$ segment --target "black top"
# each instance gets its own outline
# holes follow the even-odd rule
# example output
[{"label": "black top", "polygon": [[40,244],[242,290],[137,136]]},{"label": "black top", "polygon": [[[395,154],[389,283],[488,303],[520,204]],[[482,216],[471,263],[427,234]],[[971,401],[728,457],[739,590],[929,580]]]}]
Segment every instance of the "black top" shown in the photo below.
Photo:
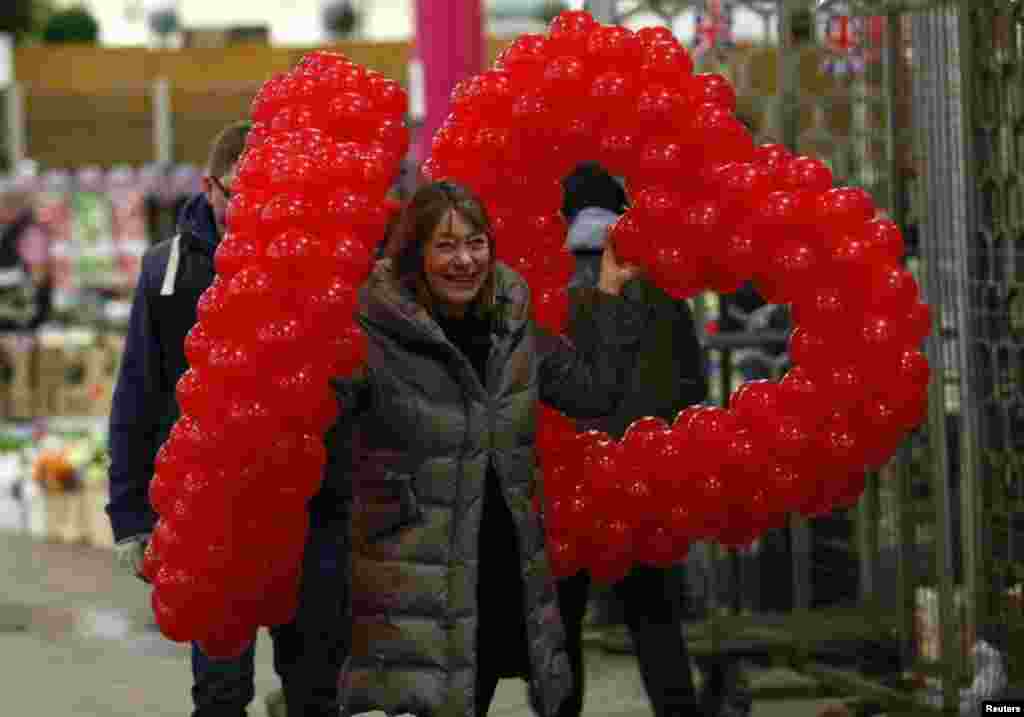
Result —
[{"label": "black top", "polygon": [[468,314],[463,318],[454,318],[437,315],[436,320],[448,339],[465,355],[475,370],[482,384],[486,387],[486,366],[491,347],[491,326],[489,321]]},{"label": "black top", "polygon": [[[520,565],[518,540],[514,520],[505,500],[495,471],[490,466],[487,472],[481,523],[478,580],[479,626],[477,632],[479,669],[483,675],[506,677],[529,677],[530,672],[525,617],[522,610],[523,602],[513,597],[523,595],[524,583],[516,567]],[[486,385],[486,366],[491,346],[491,326],[488,320],[468,315],[462,319],[438,316],[436,320],[449,340],[464,354],[473,366],[482,384]]]}]

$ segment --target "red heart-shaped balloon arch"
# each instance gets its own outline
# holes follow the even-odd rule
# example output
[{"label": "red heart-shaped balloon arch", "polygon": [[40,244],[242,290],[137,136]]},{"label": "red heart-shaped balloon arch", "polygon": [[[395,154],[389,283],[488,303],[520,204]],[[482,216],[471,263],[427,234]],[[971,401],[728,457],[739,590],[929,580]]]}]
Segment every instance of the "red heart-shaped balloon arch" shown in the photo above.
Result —
[{"label": "red heart-shaped balloon arch", "polygon": [[782,145],[755,146],[748,130],[735,118],[736,96],[728,81],[716,74],[693,75],[690,56],[666,28],[629,29],[598,24],[586,11],[558,15],[545,35],[523,35],[502,52],[491,70],[455,87],[452,112],[436,135],[423,173],[430,179],[450,178],[473,188],[484,200],[495,229],[498,256],[526,277],[533,291],[537,320],[558,331],[564,328],[573,260],[566,250],[560,181],[581,161],[593,160],[624,179],[632,205],[608,233],[620,260],[644,266],[650,279],[679,300],[708,289],[727,294],[749,279],[770,302],[790,304],[796,328],[789,346],[794,366],[780,382],[749,381],[730,396],[728,409],[696,406],[681,412],[671,425],[651,416],[633,423],[621,442],[594,431],[574,439],[570,421],[544,408],[538,441],[544,473],[544,496],[534,503],[545,510],[552,567],[561,576],[585,567],[598,579],[615,581],[636,561],[663,566],[684,559],[693,540],[716,540],[728,546],[747,545],[794,510],[811,516],[853,503],[862,492],[865,469],[885,463],[905,433],[924,419],[929,365],[918,349],[931,327],[914,278],[902,267],[903,241],[897,225],[878,216],[870,195],[860,188],[834,188],[831,170],[813,157],[793,157]]},{"label": "red heart-shaped balloon arch", "polygon": [[[619,258],[645,266],[652,280],[680,299],[706,288],[730,292],[750,277],[771,301],[791,303],[797,326],[789,345],[794,367],[781,382],[748,382],[731,396],[728,409],[696,406],[682,411],[671,426],[656,417],[637,420],[620,442],[595,432],[576,434],[569,419],[542,406],[537,443],[545,471],[544,509],[553,571],[563,576],[585,566],[600,580],[615,580],[637,561],[663,566],[684,558],[693,539],[743,546],[792,510],[813,514],[855,501],[863,486],[863,469],[887,460],[904,433],[922,421],[929,368],[918,348],[931,324],[914,279],[901,268],[902,238],[861,189],[834,189],[826,166],[773,145],[757,147],[733,115],[736,95],[720,75],[694,75],[688,55],[665,27],[631,31],[598,24],[585,12],[564,12],[553,21],[547,36],[524,35],[503,52],[493,69],[457,86],[453,113],[435,137],[424,176],[458,180],[479,192],[493,220],[498,256],[529,280],[537,321],[558,332],[565,327],[572,259],[566,250],[560,179],[582,160],[595,160],[626,179],[633,205],[610,231]],[[158,454],[149,500],[160,517],[148,548],[143,572],[154,584],[153,609],[160,628],[170,640],[196,640],[213,657],[237,656],[252,640],[257,626],[282,624],[294,614],[307,523],[306,502],[319,488],[325,457],[321,437],[338,413],[326,378],[349,373],[365,359],[365,339],[352,319],[357,292],[393,207],[383,198],[410,141],[402,120],[408,101],[400,85],[337,54],[317,52],[263,86],[252,104],[253,128],[238,172],[225,235],[216,255],[217,278],[199,301],[198,321],[185,342],[190,368],[176,388],[182,414]]]}]

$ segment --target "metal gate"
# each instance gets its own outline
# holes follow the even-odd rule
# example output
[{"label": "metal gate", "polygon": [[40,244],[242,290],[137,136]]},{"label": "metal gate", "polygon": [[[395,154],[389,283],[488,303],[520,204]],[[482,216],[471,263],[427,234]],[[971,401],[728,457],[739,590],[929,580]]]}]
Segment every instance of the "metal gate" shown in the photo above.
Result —
[{"label": "metal gate", "polygon": [[[779,47],[754,50],[757,72],[743,70],[735,55],[722,66],[732,77],[760,141],[778,141],[828,161],[839,184],[863,186],[904,229],[908,244],[907,266],[918,276],[924,297],[933,308],[933,333],[925,347],[933,367],[929,422],[901,447],[897,458],[869,483],[856,512],[859,603],[895,613],[906,665],[941,679],[941,700],[948,711],[959,706],[957,688],[970,680],[967,651],[978,636],[1007,654],[1011,682],[1024,680],[1024,666],[1008,646],[1024,644],[1024,415],[1024,1],[1012,0],[783,0],[770,2],[733,2],[775,17]],[[595,0],[587,5],[605,21],[622,20],[646,9],[664,18],[705,5],[698,0]],[[793,530],[795,608],[811,607],[811,558],[806,526],[796,521]]]}]

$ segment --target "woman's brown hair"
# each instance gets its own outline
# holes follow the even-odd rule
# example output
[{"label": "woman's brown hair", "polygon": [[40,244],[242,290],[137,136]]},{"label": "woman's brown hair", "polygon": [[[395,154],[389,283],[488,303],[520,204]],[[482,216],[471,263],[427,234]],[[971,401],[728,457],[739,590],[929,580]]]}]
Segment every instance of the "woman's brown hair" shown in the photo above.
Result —
[{"label": "woman's brown hair", "polygon": [[438,307],[424,277],[424,251],[437,226],[452,209],[475,230],[487,236],[490,252],[488,275],[473,304],[476,315],[489,314],[493,304],[495,249],[492,226],[482,202],[467,187],[448,181],[438,181],[421,186],[408,201],[396,226],[389,236],[384,253],[392,262],[393,273],[398,282],[414,293],[419,301],[433,315]]}]

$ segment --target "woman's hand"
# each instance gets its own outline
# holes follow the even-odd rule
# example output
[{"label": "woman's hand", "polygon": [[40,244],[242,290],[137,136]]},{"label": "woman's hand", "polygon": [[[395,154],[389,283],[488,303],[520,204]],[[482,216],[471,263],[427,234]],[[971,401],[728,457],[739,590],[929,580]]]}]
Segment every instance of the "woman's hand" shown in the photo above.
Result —
[{"label": "woman's hand", "polygon": [[623,287],[628,281],[641,275],[643,271],[639,266],[631,264],[620,264],[615,254],[612,242],[607,239],[602,257],[598,289],[610,294],[619,295]]}]

